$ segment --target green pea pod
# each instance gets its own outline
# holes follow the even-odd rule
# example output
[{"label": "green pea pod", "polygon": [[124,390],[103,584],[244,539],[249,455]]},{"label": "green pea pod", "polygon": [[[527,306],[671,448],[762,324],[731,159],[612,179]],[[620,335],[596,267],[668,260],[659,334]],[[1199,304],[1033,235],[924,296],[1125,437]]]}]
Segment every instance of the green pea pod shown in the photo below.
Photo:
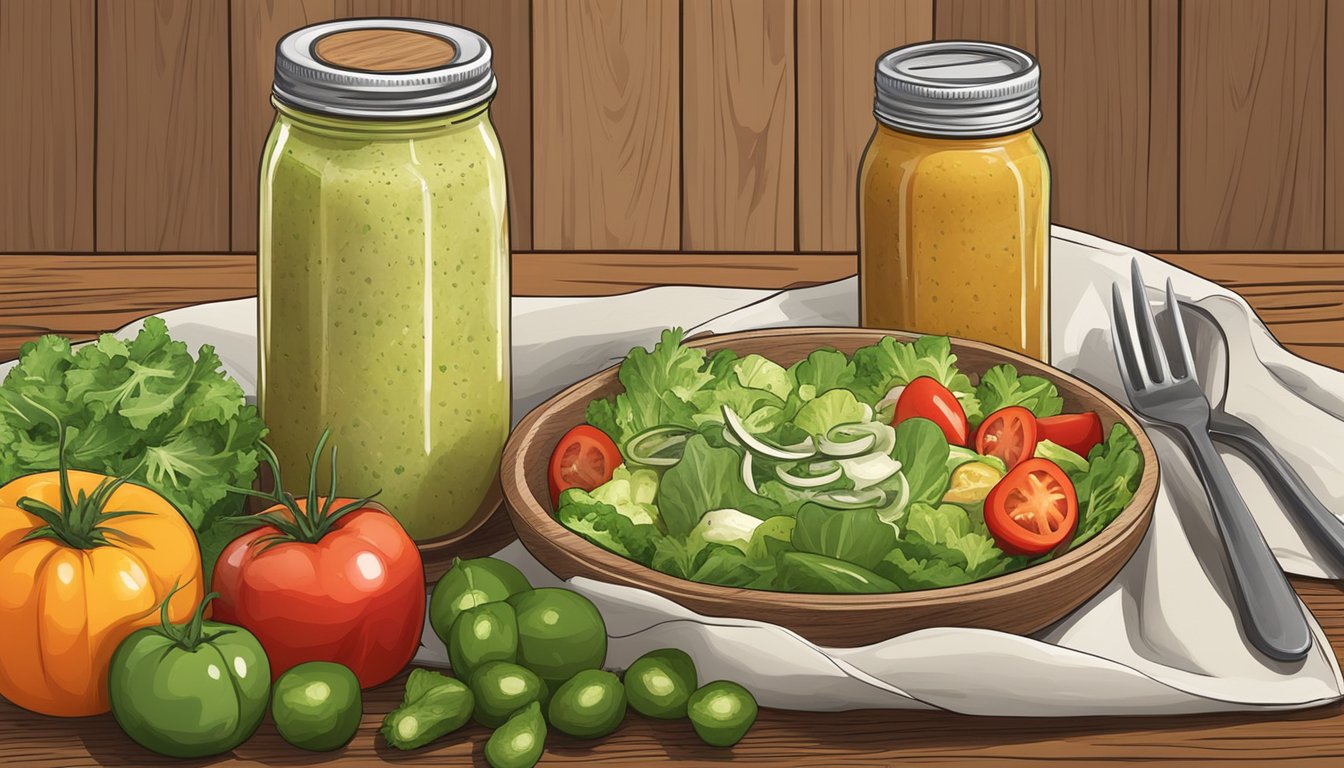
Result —
[{"label": "green pea pod", "polygon": [[532,768],[539,760],[543,751],[547,731],[539,703],[533,702],[513,715],[502,725],[491,734],[484,749],[484,755],[491,768]]},{"label": "green pea pod", "polygon": [[241,627],[203,620],[204,607],[215,595],[206,596],[189,623],[175,626],[168,621],[166,608],[172,592],[161,607],[161,626],[137,630],[120,643],[110,662],[108,683],[111,709],[118,724],[134,741],[154,752],[177,758],[205,757],[227,752],[246,741],[259,725],[268,707],[271,676],[269,662],[258,639]]},{"label": "green pea pod", "polygon": [[752,694],[740,685],[729,681],[720,680],[709,683],[694,692],[688,701],[688,715],[697,734],[708,745],[728,748],[740,741],[754,723],[758,712],[758,705]]},{"label": "green pea pod", "polygon": [[579,738],[599,738],[615,731],[625,717],[627,705],[626,693],[621,681],[613,674],[603,670],[582,670],[561,686],[549,703],[547,713],[552,726],[564,733]]},{"label": "green pea pod", "polygon": [[492,558],[481,558],[466,560],[455,558],[452,567],[436,584],[431,597],[429,609],[429,620],[432,628],[445,644],[449,643],[449,631],[459,614],[469,608],[507,599],[514,594],[528,590],[532,588],[524,575],[510,563]]},{"label": "green pea pod", "polygon": [[385,717],[381,732],[390,745],[402,750],[416,749],[460,728],[471,718],[475,702],[472,692],[462,681],[425,669],[414,669],[407,679],[402,704]]},{"label": "green pea pod", "polygon": [[624,685],[630,706],[646,716],[662,719],[678,719],[686,717],[689,698],[698,687],[698,676],[693,660],[682,650],[669,648],[649,652],[632,663],[625,673]]},{"label": "green pea pod", "polygon": [[518,645],[518,626],[514,610],[507,602],[492,602],[469,608],[459,613],[449,632],[448,651],[452,670],[459,679],[468,680],[477,669],[486,663],[496,661],[512,662],[516,660]]}]

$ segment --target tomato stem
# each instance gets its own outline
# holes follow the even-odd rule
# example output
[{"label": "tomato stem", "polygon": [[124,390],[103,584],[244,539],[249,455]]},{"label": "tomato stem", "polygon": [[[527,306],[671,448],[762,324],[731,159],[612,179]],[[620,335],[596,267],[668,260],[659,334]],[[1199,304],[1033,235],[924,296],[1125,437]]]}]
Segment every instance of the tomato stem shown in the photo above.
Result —
[{"label": "tomato stem", "polygon": [[121,517],[148,514],[140,511],[128,510],[108,512],[105,507],[117,490],[127,482],[127,477],[105,477],[88,496],[81,488],[77,496],[71,490],[66,452],[67,430],[55,413],[24,395],[23,399],[49,417],[55,425],[57,433],[57,469],[59,480],[59,508],[27,496],[20,498],[16,505],[22,510],[42,520],[44,524],[25,535],[20,541],[49,538],[76,549],[87,550],[115,544],[107,538],[110,534],[125,541],[127,535],[118,529],[105,526],[106,522]]},{"label": "tomato stem", "polygon": [[202,644],[208,643],[226,634],[228,629],[209,635],[203,635],[204,612],[209,602],[220,595],[216,592],[208,593],[198,604],[191,618],[184,624],[173,624],[169,618],[169,607],[172,597],[186,585],[176,584],[160,604],[160,625],[155,630],[163,636],[173,641],[177,646],[186,651],[193,652]]},{"label": "tomato stem", "polygon": [[252,526],[270,526],[277,531],[257,538],[253,543],[262,545],[257,555],[277,545],[290,542],[315,543],[321,540],[342,517],[366,506],[379,492],[337,506],[337,447],[332,445],[330,460],[330,482],[328,496],[320,497],[317,492],[317,467],[330,436],[330,429],[326,428],[319,438],[314,453],[308,457],[309,467],[308,485],[304,504],[300,505],[297,498],[284,488],[278,456],[265,442],[261,442],[262,458],[271,469],[274,480],[274,490],[267,492],[238,488],[230,490],[272,502],[273,507],[282,507],[285,512],[271,511],[236,520]]}]

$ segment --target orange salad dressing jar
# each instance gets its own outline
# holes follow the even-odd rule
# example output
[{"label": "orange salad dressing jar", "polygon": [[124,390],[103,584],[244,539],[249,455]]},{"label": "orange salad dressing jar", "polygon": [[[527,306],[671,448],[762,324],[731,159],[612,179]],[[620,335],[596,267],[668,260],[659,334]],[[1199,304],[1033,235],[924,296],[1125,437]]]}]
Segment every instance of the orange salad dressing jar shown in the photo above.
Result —
[{"label": "orange salad dressing jar", "polygon": [[950,41],[911,45],[888,52],[877,60],[875,113],[878,123],[864,154],[859,179],[860,316],[862,325],[962,337],[1000,345],[1046,362],[1049,355],[1049,169],[1046,156],[1031,127],[1039,121],[1039,67],[1030,55],[1009,47],[982,42]]}]

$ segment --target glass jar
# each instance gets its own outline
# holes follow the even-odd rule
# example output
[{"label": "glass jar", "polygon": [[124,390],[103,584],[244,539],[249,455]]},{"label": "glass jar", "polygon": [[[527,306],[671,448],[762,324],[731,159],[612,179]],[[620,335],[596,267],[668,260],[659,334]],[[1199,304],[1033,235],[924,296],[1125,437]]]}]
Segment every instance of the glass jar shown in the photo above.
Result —
[{"label": "glass jar", "polygon": [[957,41],[917,44],[888,52],[877,60],[875,113],[878,123],[863,156],[859,181],[860,316],[862,325],[968,338],[998,345],[1047,362],[1049,353],[1049,170],[1047,158],[1031,127],[1039,121],[1039,67],[1028,54],[1002,45]]},{"label": "glass jar", "polygon": [[443,24],[403,19],[359,19],[311,26],[291,33],[278,44],[273,99],[277,114],[261,160],[259,255],[259,405],[284,474],[290,482],[308,477],[307,457],[325,427],[340,450],[339,482],[344,496],[375,493],[415,540],[449,535],[473,519],[494,483],[510,421],[508,225],[505,168],[488,109],[495,90],[488,42],[476,32]]}]

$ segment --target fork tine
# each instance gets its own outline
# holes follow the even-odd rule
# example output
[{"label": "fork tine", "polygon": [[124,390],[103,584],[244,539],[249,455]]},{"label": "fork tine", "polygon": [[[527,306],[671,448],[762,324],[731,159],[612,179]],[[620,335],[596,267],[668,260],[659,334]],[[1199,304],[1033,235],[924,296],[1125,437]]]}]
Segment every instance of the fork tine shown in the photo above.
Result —
[{"label": "fork tine", "polygon": [[1147,300],[1146,289],[1137,259],[1132,259],[1131,264],[1131,284],[1133,296],[1133,313],[1139,344],[1146,362],[1147,370],[1155,382],[1170,381],[1173,377],[1161,339],[1157,331],[1151,308]]},{"label": "fork tine", "polygon": [[1176,335],[1179,343],[1179,350],[1186,377],[1198,380],[1190,346],[1179,302],[1175,295],[1172,281],[1169,277],[1166,282],[1166,293],[1167,309],[1174,323]]},{"label": "fork tine", "polygon": [[1113,307],[1111,328],[1116,358],[1126,391],[1131,395],[1146,388],[1150,383],[1146,372],[1135,353],[1134,343],[1127,319],[1120,288],[1118,283],[1113,283],[1112,290]]}]

